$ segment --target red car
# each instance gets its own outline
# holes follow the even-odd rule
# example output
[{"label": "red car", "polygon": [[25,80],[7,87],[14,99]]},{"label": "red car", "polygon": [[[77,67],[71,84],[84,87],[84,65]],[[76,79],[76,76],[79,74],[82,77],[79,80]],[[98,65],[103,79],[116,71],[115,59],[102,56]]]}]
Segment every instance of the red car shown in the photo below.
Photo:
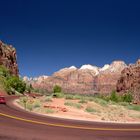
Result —
[{"label": "red car", "polygon": [[6,104],[6,101],[4,96],[0,96],[0,104]]}]

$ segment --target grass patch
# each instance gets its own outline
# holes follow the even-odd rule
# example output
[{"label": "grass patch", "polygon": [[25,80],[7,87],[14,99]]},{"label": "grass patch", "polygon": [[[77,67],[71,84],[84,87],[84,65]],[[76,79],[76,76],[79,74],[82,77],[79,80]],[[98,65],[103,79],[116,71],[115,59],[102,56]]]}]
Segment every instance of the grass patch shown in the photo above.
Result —
[{"label": "grass patch", "polygon": [[117,104],[120,104],[118,105],[124,106],[128,106],[130,104],[126,102],[121,102]]},{"label": "grass patch", "polygon": [[43,101],[48,102],[52,102],[52,96],[48,96],[44,98],[46,99]]},{"label": "grass patch", "polygon": [[41,106],[41,102],[39,100],[35,100],[33,104],[33,108],[40,108]]},{"label": "grass patch", "polygon": [[85,108],[86,112],[93,113],[98,111],[96,110],[92,107],[88,106],[87,108],[86,106],[86,110]]},{"label": "grass patch", "polygon": [[56,112],[52,109],[49,108],[45,109],[45,113],[50,114]]},{"label": "grass patch", "polygon": [[79,109],[83,108],[82,107],[81,104],[77,103],[69,102],[65,102],[64,105],[73,107]]},{"label": "grass patch", "polygon": [[63,98],[64,97],[64,93],[60,92],[55,92],[57,93],[53,93],[53,97],[56,98]]},{"label": "grass patch", "polygon": [[93,98],[93,101],[96,103],[100,104],[102,106],[107,106],[108,104],[108,102],[102,99],[98,98]]},{"label": "grass patch", "polygon": [[81,99],[78,103],[84,104],[88,102],[83,98],[84,99]]},{"label": "grass patch", "polygon": [[32,104],[28,102],[26,104],[26,109],[30,111],[34,110],[33,109],[33,104]]},{"label": "grass patch", "polygon": [[83,96],[81,95],[74,95],[74,99],[75,99],[79,100],[83,98]]},{"label": "grass patch", "polygon": [[138,105],[129,105],[125,107],[130,110],[140,111],[140,106]]},{"label": "grass patch", "polygon": [[86,97],[84,98],[88,101],[94,101],[94,98],[96,97]]},{"label": "grass patch", "polygon": [[66,94],[68,95],[65,95],[65,99],[69,100],[73,100],[74,99],[74,95],[70,94]]}]

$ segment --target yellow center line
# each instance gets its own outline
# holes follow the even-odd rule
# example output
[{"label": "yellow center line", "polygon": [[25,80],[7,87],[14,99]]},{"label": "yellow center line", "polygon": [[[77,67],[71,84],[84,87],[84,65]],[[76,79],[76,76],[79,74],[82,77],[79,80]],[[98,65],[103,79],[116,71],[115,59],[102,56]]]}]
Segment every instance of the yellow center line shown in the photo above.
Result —
[{"label": "yellow center line", "polygon": [[71,125],[57,124],[45,122],[38,121],[26,119],[10,115],[2,113],[0,113],[0,116],[2,116],[10,118],[17,120],[18,120],[31,123],[36,124],[38,124],[50,126],[60,127],[67,128],[80,129],[87,130],[91,130],[106,131],[140,131],[140,129],[138,128],[131,129],[130,127],[130,129],[122,128],[99,128],[95,127],[94,129],[94,127],[90,127],[78,126]]}]

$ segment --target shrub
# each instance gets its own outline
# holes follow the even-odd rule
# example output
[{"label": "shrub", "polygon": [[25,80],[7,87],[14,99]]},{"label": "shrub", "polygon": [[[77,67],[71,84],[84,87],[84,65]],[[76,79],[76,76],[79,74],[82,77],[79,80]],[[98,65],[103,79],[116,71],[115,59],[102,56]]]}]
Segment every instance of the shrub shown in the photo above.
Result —
[{"label": "shrub", "polygon": [[93,101],[94,99],[93,98],[95,97],[85,97],[85,99],[89,101]]},{"label": "shrub", "polygon": [[52,102],[52,96],[47,96],[45,99],[46,102]]},{"label": "shrub", "polygon": [[82,99],[83,98],[82,95],[74,95],[74,99]]},{"label": "shrub", "polygon": [[110,99],[111,101],[118,102],[119,101],[118,97],[116,93],[116,91],[113,91],[111,94]]},{"label": "shrub", "polygon": [[128,103],[132,102],[133,98],[131,93],[126,93],[128,94],[123,95],[123,97],[122,97],[124,102],[128,102]]},{"label": "shrub", "polygon": [[91,113],[96,112],[97,112],[95,109],[89,106],[87,107],[86,107],[85,111],[86,109],[86,111]]},{"label": "shrub", "polygon": [[83,104],[88,102],[84,99],[82,99],[77,103],[82,103]]},{"label": "shrub", "polygon": [[24,106],[25,110],[26,108],[26,106],[28,99],[27,97],[20,97],[19,99],[19,103]]},{"label": "shrub", "polygon": [[53,92],[53,97],[58,98],[63,98],[64,97],[64,93],[58,92],[54,93]]},{"label": "shrub", "polygon": [[41,104],[39,100],[35,100],[33,104],[33,108],[38,108],[42,105]]},{"label": "shrub", "polygon": [[26,87],[25,81],[24,83],[20,78],[15,76],[12,76],[9,78],[8,79],[6,82],[6,91],[10,94],[15,94],[16,92],[16,91],[20,93],[23,93],[25,91]]},{"label": "shrub", "polygon": [[58,93],[62,92],[62,88],[60,86],[56,85],[55,85],[53,89],[53,93]]},{"label": "shrub", "polygon": [[127,109],[133,110],[140,111],[140,105],[129,105],[125,107],[127,107]]},{"label": "shrub", "polygon": [[100,98],[93,98],[93,101],[103,106],[105,106],[109,103],[107,101]]},{"label": "shrub", "polygon": [[5,66],[1,65],[0,66],[0,76],[2,76],[8,78],[10,76],[10,72],[9,71]]},{"label": "shrub", "polygon": [[32,84],[28,84],[30,85],[26,85],[26,91],[29,93],[31,93],[33,90]]},{"label": "shrub", "polygon": [[72,99],[70,100],[74,99],[74,95],[68,94],[65,96],[65,99]]},{"label": "shrub", "polygon": [[77,103],[69,102],[65,102],[64,105],[69,106],[71,106],[78,109],[82,108],[81,104]]},{"label": "shrub", "polygon": [[50,113],[54,113],[54,110],[49,108],[47,108],[46,110],[45,108],[45,113],[49,114]]},{"label": "shrub", "polygon": [[120,102],[119,105],[123,106],[127,106],[130,105],[126,102]]},{"label": "shrub", "polygon": [[34,110],[33,109],[33,104],[28,102],[26,104],[26,108],[30,111]]}]

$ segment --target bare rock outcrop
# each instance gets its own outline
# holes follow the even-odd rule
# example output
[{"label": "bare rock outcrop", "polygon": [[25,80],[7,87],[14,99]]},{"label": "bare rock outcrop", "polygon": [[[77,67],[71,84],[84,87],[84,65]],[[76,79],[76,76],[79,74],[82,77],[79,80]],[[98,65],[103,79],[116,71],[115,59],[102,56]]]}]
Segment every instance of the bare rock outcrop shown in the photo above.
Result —
[{"label": "bare rock outcrop", "polygon": [[120,92],[129,92],[129,91],[133,93],[134,98],[136,102],[140,102],[140,59],[135,63],[137,64],[132,64],[130,65],[121,72],[121,76],[118,81],[117,84],[117,91]]},{"label": "bare rock outcrop", "polygon": [[121,75],[121,71],[127,66],[123,61],[115,61],[110,65],[105,65],[98,75],[96,76],[94,81],[95,87],[96,90],[100,93],[109,93],[113,90],[116,90],[116,86],[117,82]]},{"label": "bare rock outcrop", "polygon": [[9,68],[10,73],[14,75],[18,75],[19,73],[17,62],[17,57],[15,48],[14,48],[10,45],[4,44],[1,40],[0,42],[0,65],[4,65],[8,70]]},{"label": "bare rock outcrop", "polygon": [[108,93],[112,91],[114,89],[116,89],[116,84],[121,74],[121,72],[126,66],[126,64],[122,61],[114,61],[113,63],[109,65],[107,64],[102,68],[90,65],[84,65],[80,67],[82,68],[77,68],[73,66],[70,66],[72,67],[62,69],[56,72],[52,75],[41,81],[40,82],[39,77],[37,80],[33,80],[36,82],[32,82],[33,87],[46,89],[51,92],[54,86],[56,85],[60,85],[65,93],[74,93],[89,94],[100,93],[98,92],[104,93]]}]

